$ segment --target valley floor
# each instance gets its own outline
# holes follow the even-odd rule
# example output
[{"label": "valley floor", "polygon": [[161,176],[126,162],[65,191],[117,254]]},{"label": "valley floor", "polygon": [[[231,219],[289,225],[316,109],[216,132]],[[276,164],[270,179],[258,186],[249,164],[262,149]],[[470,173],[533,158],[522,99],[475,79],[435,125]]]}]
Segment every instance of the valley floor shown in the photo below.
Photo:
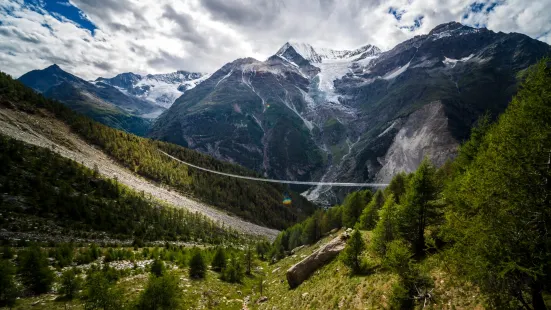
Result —
[{"label": "valley floor", "polygon": [[[71,131],[68,126],[53,118],[43,117],[37,114],[33,115],[8,109],[0,108],[0,133],[25,142],[42,147],[48,148],[67,158],[71,159],[91,169],[97,168],[101,174],[108,178],[116,178],[119,182],[128,186],[139,192],[143,192],[177,207],[183,208],[202,214],[215,221],[247,234],[264,236],[273,240],[279,231],[251,223],[184,196],[168,188],[153,183],[140,177],[119,165],[103,152],[87,143]],[[45,114],[48,112],[40,111]]]}]

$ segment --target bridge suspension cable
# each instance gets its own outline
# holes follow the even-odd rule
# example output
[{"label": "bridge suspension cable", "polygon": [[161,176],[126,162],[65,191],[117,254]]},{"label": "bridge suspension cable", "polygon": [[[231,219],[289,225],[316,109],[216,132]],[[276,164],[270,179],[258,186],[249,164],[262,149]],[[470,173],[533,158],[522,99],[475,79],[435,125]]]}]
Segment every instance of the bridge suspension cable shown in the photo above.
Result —
[{"label": "bridge suspension cable", "polygon": [[302,181],[283,180],[252,177],[233,174],[217,171],[202,167],[186,162],[175,157],[163,151],[159,150],[163,154],[174,160],[191,167],[204,171],[216,174],[230,177],[235,178],[249,180],[254,181],[274,183],[289,184],[299,185],[322,186],[349,187],[385,187],[389,185],[385,183],[359,183],[337,182],[324,182]]}]

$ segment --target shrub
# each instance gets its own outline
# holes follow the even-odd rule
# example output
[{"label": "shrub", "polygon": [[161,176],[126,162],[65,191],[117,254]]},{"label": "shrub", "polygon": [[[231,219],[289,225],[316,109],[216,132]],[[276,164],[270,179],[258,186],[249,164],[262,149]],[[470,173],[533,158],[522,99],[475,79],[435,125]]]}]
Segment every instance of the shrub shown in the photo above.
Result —
[{"label": "shrub", "polygon": [[120,310],[123,306],[122,293],[111,284],[102,272],[95,272],[88,277],[87,286],[87,297],[85,305],[86,310],[98,309],[109,310]]},{"label": "shrub", "polygon": [[15,268],[12,262],[3,259],[0,263],[0,307],[10,307],[14,305],[19,292],[15,280]]},{"label": "shrub", "polygon": [[38,294],[45,293],[49,291],[54,280],[54,276],[53,271],[49,269],[46,255],[37,245],[33,245],[21,253],[19,260],[19,272],[21,275],[22,282],[27,289],[33,293]]},{"label": "shrub", "polygon": [[82,280],[74,268],[72,268],[67,270],[62,274],[61,279],[61,285],[60,292],[66,297],[70,300],[76,297],[77,292],[81,289],[82,285]]},{"label": "shrub", "polygon": [[178,280],[174,275],[166,274],[165,275],[158,277],[153,276],[149,278],[146,288],[139,298],[138,309],[147,310],[161,310],[176,309],[180,307],[180,298],[179,300],[180,291],[178,287]]},{"label": "shrub", "polygon": [[160,260],[157,259],[153,261],[150,268],[151,273],[157,277],[159,277],[163,275],[165,271],[165,267],[164,263]]},{"label": "shrub", "polygon": [[222,280],[232,283],[239,283],[242,281],[244,274],[244,270],[243,266],[241,262],[237,257],[233,256],[232,256],[229,261],[227,265],[222,272]]}]

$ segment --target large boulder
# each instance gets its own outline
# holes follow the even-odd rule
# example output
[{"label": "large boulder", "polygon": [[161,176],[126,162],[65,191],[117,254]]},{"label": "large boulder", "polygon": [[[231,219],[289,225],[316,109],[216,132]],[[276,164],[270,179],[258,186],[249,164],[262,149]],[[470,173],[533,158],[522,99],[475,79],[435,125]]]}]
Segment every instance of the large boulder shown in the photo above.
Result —
[{"label": "large boulder", "polygon": [[288,283],[291,288],[295,288],[308,278],[311,274],[335,258],[346,246],[346,242],[350,235],[345,232],[328,243],[298,263],[293,266],[287,271],[286,275]]}]

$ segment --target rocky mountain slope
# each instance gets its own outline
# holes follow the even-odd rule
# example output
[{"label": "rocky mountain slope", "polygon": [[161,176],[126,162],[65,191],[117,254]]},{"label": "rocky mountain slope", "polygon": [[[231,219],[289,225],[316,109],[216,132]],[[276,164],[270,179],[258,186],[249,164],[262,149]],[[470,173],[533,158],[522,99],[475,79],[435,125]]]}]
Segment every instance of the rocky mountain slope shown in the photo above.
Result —
[{"label": "rocky mountain slope", "polygon": [[109,126],[142,135],[146,132],[152,120],[165,110],[164,107],[143,99],[125,94],[115,87],[102,82],[91,83],[69,73],[55,64],[42,70],[34,70],[25,74],[19,78],[21,82],[48,97],[59,100],[71,108]]},{"label": "rocky mountain slope", "polygon": [[186,91],[193,88],[207,78],[209,75],[204,73],[181,71],[165,74],[150,74],[143,76],[131,72],[119,74],[112,78],[106,78],[100,77],[95,80],[95,83],[101,82],[112,86],[118,89],[125,94],[145,100],[165,108],[169,108],[177,98],[181,96]]},{"label": "rocky mountain slope", "polygon": [[[406,41],[383,53],[371,44],[350,52],[315,48],[306,44],[287,43],[273,56],[264,61],[252,59],[239,59],[222,67],[202,83],[179,98],[168,111],[159,117],[148,133],[151,137],[176,143],[210,154],[218,158],[239,163],[273,177],[299,180],[386,181],[397,171],[413,171],[424,156],[429,155],[438,165],[455,154],[458,144],[468,136],[471,125],[486,111],[494,116],[502,112],[516,90],[518,83],[517,75],[539,59],[551,52],[550,46],[521,34],[496,33],[484,28],[472,28],[454,22],[438,26],[429,33]],[[310,199],[326,204],[333,203],[344,194],[326,187],[310,189],[303,194]]]}]

